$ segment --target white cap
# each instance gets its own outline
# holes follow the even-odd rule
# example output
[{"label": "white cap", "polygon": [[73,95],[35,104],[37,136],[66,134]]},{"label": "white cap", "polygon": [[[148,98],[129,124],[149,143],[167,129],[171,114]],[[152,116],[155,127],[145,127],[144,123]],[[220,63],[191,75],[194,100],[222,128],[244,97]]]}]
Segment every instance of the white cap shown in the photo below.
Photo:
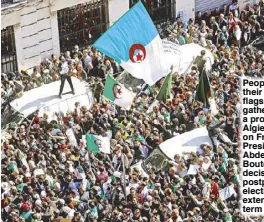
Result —
[{"label": "white cap", "polygon": [[42,203],[40,199],[38,199],[35,201],[35,205],[40,205],[38,206],[42,205]]},{"label": "white cap", "polygon": [[65,200],[63,199],[59,199],[59,203],[63,205],[65,204]]},{"label": "white cap", "polygon": [[67,206],[64,206],[62,209],[62,211],[68,214],[71,210],[71,208]]},{"label": "white cap", "polygon": [[47,195],[45,191],[41,191],[41,197],[46,197]]}]

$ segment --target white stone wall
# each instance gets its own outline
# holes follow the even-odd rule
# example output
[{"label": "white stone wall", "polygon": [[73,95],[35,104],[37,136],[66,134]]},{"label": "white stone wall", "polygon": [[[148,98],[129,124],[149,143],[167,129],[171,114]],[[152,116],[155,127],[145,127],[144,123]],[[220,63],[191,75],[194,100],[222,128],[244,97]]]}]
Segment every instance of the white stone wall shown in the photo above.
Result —
[{"label": "white stone wall", "polygon": [[[28,69],[32,70],[33,66],[38,66],[43,59],[52,55],[60,56],[59,34],[58,30],[57,11],[65,8],[91,1],[89,0],[31,0],[30,2],[14,4],[6,8],[2,8],[1,23],[2,30],[8,26],[14,26],[17,56],[18,66],[19,70],[24,69]],[[111,25],[129,9],[129,0],[108,0],[108,6],[109,24]]]},{"label": "white stone wall", "polygon": [[123,14],[129,10],[129,0],[109,0],[109,24],[111,25],[119,19]]},{"label": "white stone wall", "polygon": [[195,0],[177,0],[176,3],[176,15],[175,17],[181,16],[181,19],[186,23],[189,19],[190,18],[195,18]]},{"label": "white stone wall", "polygon": [[50,4],[49,0],[45,0],[41,1],[37,0],[28,3],[13,5],[11,7],[2,9],[2,13],[1,18],[2,28],[13,25],[14,27],[16,46],[18,66],[19,70],[24,69],[31,69],[35,66],[38,66],[42,60],[46,57],[48,57],[52,54],[59,55],[60,51],[59,46],[58,32],[57,13],[51,13],[50,8]]}]

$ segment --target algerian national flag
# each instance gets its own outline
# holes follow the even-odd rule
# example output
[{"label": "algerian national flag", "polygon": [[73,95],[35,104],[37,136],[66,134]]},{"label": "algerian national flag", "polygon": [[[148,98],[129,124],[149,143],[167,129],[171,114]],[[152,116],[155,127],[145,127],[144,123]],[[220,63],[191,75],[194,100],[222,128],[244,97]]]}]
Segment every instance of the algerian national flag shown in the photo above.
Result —
[{"label": "algerian national flag", "polygon": [[214,97],[214,93],[211,87],[207,74],[205,69],[204,68],[201,74],[200,72],[200,77],[198,86],[196,92],[195,99],[198,101],[203,102],[204,107],[208,107],[210,106],[209,99],[211,96],[212,98]]},{"label": "algerian national flag", "polygon": [[87,134],[86,136],[87,146],[88,150],[92,151],[95,154],[99,152],[101,152],[105,153],[110,154],[110,141],[108,137],[104,137],[91,134]]},{"label": "algerian national flag", "polygon": [[160,89],[160,90],[156,98],[157,100],[162,101],[165,103],[166,103],[167,99],[170,97],[171,93],[172,77],[172,71],[165,79],[161,88]]},{"label": "algerian national flag", "polygon": [[152,86],[160,79],[165,76],[170,72],[170,66],[165,56],[163,45],[157,30],[152,20],[142,2],[139,1],[109,28],[93,45],[96,48],[105,55],[115,60],[119,64],[128,72],[136,78],[145,80],[143,81]]},{"label": "algerian national flag", "polygon": [[108,75],[106,81],[103,95],[115,104],[123,108],[128,110],[131,106],[135,97],[135,94],[132,92],[128,90],[114,79],[112,76]]}]

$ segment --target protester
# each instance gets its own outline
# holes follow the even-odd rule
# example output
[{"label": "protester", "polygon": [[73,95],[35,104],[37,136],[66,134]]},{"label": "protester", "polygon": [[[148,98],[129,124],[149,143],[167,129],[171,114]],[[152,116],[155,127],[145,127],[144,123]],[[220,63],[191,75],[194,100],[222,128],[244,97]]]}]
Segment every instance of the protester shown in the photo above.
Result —
[{"label": "protester", "polygon": [[[186,75],[179,73],[173,73],[171,96],[166,102],[160,102],[152,106],[163,80],[145,90],[141,89],[130,110],[125,110],[117,106],[114,107],[102,97],[104,76],[114,73],[115,63],[90,47],[81,51],[76,44],[72,53],[65,53],[64,69],[69,69],[69,74],[89,83],[94,93],[95,101],[91,109],[75,103],[75,109],[67,113],[56,113],[57,120],[48,121],[48,116],[34,113],[19,124],[11,123],[8,128],[8,135],[2,138],[1,154],[2,162],[1,168],[2,214],[2,221],[52,221],[59,218],[69,218],[73,221],[217,221],[253,221],[262,219],[245,217],[240,214],[239,209],[240,158],[239,135],[240,119],[240,80],[243,75],[260,76],[264,74],[263,53],[247,45],[263,33],[263,0],[258,6],[250,7],[240,13],[235,3],[213,12],[207,10],[206,14],[197,13],[195,22],[190,21],[186,27],[179,18],[175,23],[168,22],[157,26],[160,35],[180,44],[193,42],[200,44],[212,52],[217,60],[208,74],[219,114],[213,115],[211,109],[200,101],[195,101],[196,88],[204,65],[204,52],[195,59],[191,72]],[[213,148],[208,144],[200,144],[205,154],[189,153],[189,160],[180,155],[175,155],[174,160],[167,160],[164,169],[159,171],[152,167],[147,178],[136,166],[132,170],[131,166],[146,158],[164,141],[174,136],[203,126],[207,127],[213,142]],[[35,68],[31,76],[26,70],[21,71],[21,75],[2,74],[1,97],[3,105],[21,95],[23,85],[24,91],[58,80],[62,60],[52,56],[51,60],[47,59],[42,63],[39,70]],[[96,154],[87,149],[86,141],[81,137],[87,133],[111,138],[111,155],[100,152]],[[73,144],[66,134],[67,129],[72,129],[78,144]],[[197,173],[193,175],[186,174],[191,165],[199,165]],[[224,188],[232,191],[229,196],[221,195]],[[116,172],[124,173],[125,181],[117,176]],[[209,166],[206,171],[203,167],[204,163]],[[170,149],[178,149],[176,145]],[[247,35],[240,34],[238,30]]]}]

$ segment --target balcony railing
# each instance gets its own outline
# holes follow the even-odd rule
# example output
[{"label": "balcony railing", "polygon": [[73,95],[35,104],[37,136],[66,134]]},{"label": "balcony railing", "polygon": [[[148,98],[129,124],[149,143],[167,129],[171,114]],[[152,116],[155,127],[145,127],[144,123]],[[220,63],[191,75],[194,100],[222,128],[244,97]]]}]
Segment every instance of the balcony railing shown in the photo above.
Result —
[{"label": "balcony railing", "polygon": [[13,3],[13,0],[1,0],[1,4]]},{"label": "balcony railing", "polygon": [[106,31],[108,23],[108,0],[92,0],[87,3],[82,4],[60,10],[58,12],[58,23],[60,46],[61,52],[71,51],[76,44],[82,49],[93,43],[102,33]]},{"label": "balcony railing", "polygon": [[[159,23],[164,22],[171,19],[175,18],[175,7],[176,1],[174,0],[141,0],[151,17],[154,23]],[[129,0],[130,6],[130,8],[140,0]],[[183,1],[185,0],[181,0],[179,1]]]},{"label": "balcony railing", "polygon": [[18,3],[23,1],[25,0],[1,0],[1,5],[4,4],[8,4],[9,5],[14,3]]}]

